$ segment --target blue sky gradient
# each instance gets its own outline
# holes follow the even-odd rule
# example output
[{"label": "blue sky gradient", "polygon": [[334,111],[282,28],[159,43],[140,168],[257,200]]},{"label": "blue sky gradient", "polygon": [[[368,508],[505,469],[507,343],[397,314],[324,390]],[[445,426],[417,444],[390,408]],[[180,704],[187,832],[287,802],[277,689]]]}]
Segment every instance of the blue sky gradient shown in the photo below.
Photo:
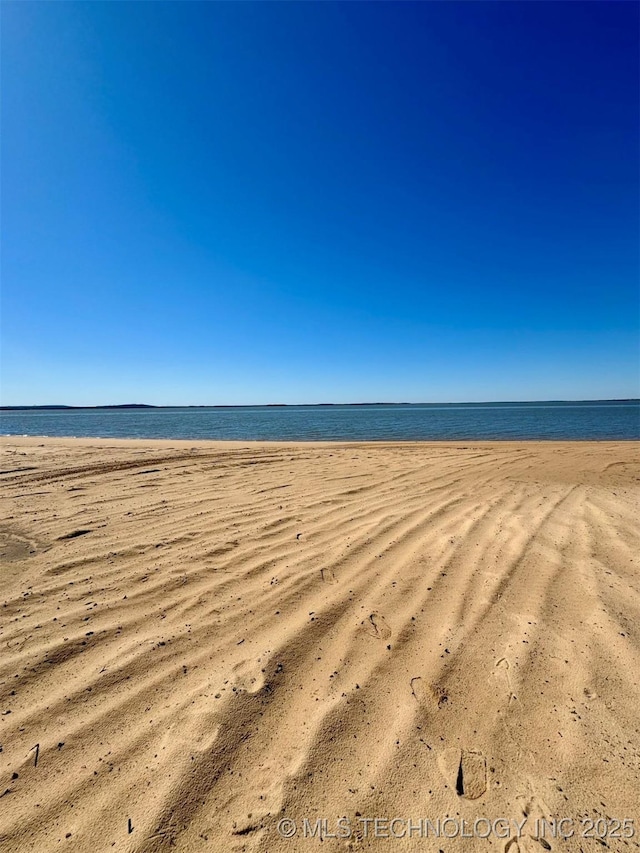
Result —
[{"label": "blue sky gradient", "polygon": [[2,400],[3,404],[144,402],[159,404],[391,401],[455,401],[610,398],[639,396],[639,5],[625,2],[482,3],[39,3],[5,2],[2,6]]}]

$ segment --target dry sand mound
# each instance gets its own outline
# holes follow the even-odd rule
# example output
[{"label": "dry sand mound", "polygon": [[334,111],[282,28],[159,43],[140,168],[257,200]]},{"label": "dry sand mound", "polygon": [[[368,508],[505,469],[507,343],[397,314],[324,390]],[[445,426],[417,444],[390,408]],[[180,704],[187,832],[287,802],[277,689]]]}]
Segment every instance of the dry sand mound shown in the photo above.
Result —
[{"label": "dry sand mound", "polygon": [[[591,820],[608,850],[640,848],[640,584],[637,512],[640,475],[637,443],[235,444],[6,439],[0,456],[3,520],[0,530],[0,849],[8,851],[285,851],[365,849],[532,853],[605,849],[588,834]],[[525,825],[505,838],[447,838],[463,820],[503,818]],[[407,820],[448,818],[447,832],[438,839],[401,835]],[[536,819],[571,818],[576,833],[568,840],[537,836]],[[296,836],[285,840],[276,827],[284,819],[295,821]],[[614,822],[626,818],[635,820],[635,838]],[[338,818],[348,838],[317,838],[336,832]],[[402,820],[392,826],[366,822],[373,817]]]}]

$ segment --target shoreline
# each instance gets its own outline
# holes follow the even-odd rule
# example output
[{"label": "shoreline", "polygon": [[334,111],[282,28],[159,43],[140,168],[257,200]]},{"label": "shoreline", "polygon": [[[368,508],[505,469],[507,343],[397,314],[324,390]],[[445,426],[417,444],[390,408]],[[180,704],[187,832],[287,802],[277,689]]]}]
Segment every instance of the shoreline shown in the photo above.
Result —
[{"label": "shoreline", "polygon": [[46,446],[73,444],[80,446],[94,446],[133,447],[147,444],[160,448],[176,447],[181,449],[194,446],[215,449],[274,447],[349,447],[353,446],[382,447],[406,446],[425,447],[456,447],[462,443],[491,447],[517,445],[585,445],[592,444],[600,447],[619,444],[625,446],[635,443],[640,446],[640,438],[595,439],[591,438],[565,439],[479,439],[470,438],[450,439],[404,439],[326,440],[312,439],[308,440],[272,439],[178,439],[65,436],[0,435],[0,446],[14,443],[21,446],[30,446],[36,443]]}]

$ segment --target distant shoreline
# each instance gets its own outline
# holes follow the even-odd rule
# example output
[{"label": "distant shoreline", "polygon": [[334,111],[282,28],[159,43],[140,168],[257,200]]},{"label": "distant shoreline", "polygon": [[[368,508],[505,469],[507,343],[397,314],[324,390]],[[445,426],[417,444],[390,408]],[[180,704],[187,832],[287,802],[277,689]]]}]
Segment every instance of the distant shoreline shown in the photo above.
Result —
[{"label": "distant shoreline", "polygon": [[62,404],[0,406],[0,411],[40,411],[101,410],[188,409],[201,409],[205,408],[224,409],[265,408],[306,408],[329,407],[403,406],[469,406],[548,405],[606,403],[640,403],[640,398],[612,398],[610,399],[548,400],[456,402],[364,402],[342,403],[308,403],[294,404],[280,403],[258,404],[201,404],[179,405],[157,405],[140,403],[122,404],[107,404],[91,406],[78,406]]}]

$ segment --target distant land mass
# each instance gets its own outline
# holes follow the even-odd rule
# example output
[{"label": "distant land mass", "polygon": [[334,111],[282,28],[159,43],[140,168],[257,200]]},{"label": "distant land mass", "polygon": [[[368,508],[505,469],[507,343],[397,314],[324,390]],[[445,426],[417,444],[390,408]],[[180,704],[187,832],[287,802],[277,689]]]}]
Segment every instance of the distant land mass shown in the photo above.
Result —
[{"label": "distant land mass", "polygon": [[610,399],[566,400],[497,401],[465,402],[432,402],[428,403],[388,402],[322,403],[291,404],[281,403],[257,404],[206,404],[184,405],[166,405],[160,406],[141,403],[117,404],[107,404],[92,406],[76,406],[63,404],[29,405],[16,406],[8,405],[0,406],[0,411],[28,411],[77,410],[150,409],[244,408],[285,408],[347,406],[353,407],[374,406],[471,406],[504,405],[558,404],[573,403],[640,403],[640,398],[614,398]]},{"label": "distant land mass", "polygon": [[148,404],[139,404],[133,403],[131,404],[110,404],[94,406],[76,406],[61,404],[38,405],[16,406],[0,406],[0,411],[33,410],[47,410],[96,409],[100,410],[109,409],[135,409],[158,408],[175,408],[173,407],[159,407]]}]

